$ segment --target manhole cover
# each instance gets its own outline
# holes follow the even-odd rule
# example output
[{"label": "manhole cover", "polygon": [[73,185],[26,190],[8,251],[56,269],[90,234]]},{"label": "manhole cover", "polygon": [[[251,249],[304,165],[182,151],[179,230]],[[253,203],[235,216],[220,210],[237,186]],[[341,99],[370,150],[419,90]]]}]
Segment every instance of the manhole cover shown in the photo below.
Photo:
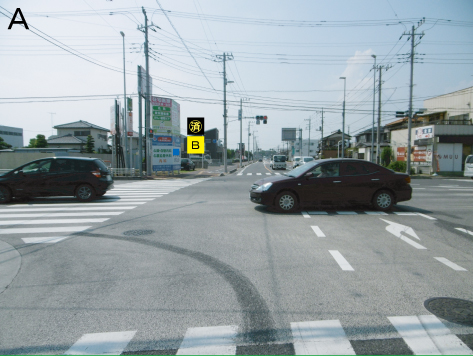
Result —
[{"label": "manhole cover", "polygon": [[130,230],[123,233],[123,234],[127,236],[136,236],[149,235],[154,233],[154,230]]},{"label": "manhole cover", "polygon": [[425,308],[435,315],[448,321],[469,326],[473,326],[473,302],[466,300],[454,298],[441,297],[439,298],[433,298],[426,300],[424,304]]}]

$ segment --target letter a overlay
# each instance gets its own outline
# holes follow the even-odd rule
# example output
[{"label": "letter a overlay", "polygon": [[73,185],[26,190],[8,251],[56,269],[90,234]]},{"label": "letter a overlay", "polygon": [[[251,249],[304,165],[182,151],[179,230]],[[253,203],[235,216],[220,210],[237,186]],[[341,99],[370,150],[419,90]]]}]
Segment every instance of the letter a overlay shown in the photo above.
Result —
[{"label": "letter a overlay", "polygon": [[[24,24],[25,27],[28,31],[29,29],[29,28],[25,19],[22,13],[20,8],[17,8],[15,12],[8,28],[9,30],[12,28],[13,24]],[[17,14],[19,14],[22,20],[23,21],[15,21]]]}]

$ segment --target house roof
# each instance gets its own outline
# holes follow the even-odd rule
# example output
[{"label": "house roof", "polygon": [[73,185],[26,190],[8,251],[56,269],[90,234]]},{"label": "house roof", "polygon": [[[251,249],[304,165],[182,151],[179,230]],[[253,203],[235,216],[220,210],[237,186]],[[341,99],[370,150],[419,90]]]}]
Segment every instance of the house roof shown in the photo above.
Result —
[{"label": "house roof", "polygon": [[[327,139],[333,136],[342,135],[342,131],[340,130],[333,132],[329,135],[324,137],[323,136],[323,140]],[[347,134],[346,132],[344,135],[349,138],[353,137],[352,136]]]},{"label": "house roof", "polygon": [[[360,132],[354,136],[356,137],[366,134],[371,134],[372,130],[372,128],[370,128],[365,130],[361,132]],[[384,126],[381,126],[380,128],[380,132],[383,132],[384,128]],[[374,129],[375,133],[377,133],[377,126],[375,126]]]},{"label": "house roof", "polygon": [[56,129],[74,129],[93,128],[98,129],[98,130],[110,132],[110,130],[90,123],[86,121],[81,120],[75,122],[59,125],[54,126],[53,128]]},{"label": "house roof", "polygon": [[70,134],[62,136],[60,136],[52,138],[47,140],[48,144],[84,144],[87,142],[86,141],[79,138]]}]

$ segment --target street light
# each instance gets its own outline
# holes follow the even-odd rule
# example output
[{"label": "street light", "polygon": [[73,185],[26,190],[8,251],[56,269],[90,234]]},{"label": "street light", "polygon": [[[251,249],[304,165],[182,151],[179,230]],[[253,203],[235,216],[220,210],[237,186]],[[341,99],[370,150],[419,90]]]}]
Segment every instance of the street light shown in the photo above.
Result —
[{"label": "street light", "polygon": [[121,30],[120,33],[122,35],[123,41],[123,63],[124,71],[123,69],[124,83],[124,112],[125,110],[124,117],[124,123],[123,128],[124,126],[124,139],[125,151],[124,158],[125,168],[127,168],[127,163],[126,165],[127,159],[126,155],[127,151],[127,131],[128,133],[127,126],[127,109],[126,90],[126,86],[125,65],[125,44],[124,39],[125,35]]},{"label": "street light", "polygon": [[373,66],[374,76],[373,95],[373,110],[372,129],[372,134],[371,147],[371,151],[370,158],[371,162],[374,162],[374,133],[375,113],[375,100],[376,84],[375,86],[376,80],[376,55],[372,54],[374,55],[370,55],[374,58],[374,68]]},{"label": "street light", "polygon": [[344,158],[345,142],[344,136],[345,120],[345,104],[346,86],[346,77],[341,77],[338,79],[343,79],[344,81],[344,93],[343,110],[343,114],[342,133],[342,158]]}]

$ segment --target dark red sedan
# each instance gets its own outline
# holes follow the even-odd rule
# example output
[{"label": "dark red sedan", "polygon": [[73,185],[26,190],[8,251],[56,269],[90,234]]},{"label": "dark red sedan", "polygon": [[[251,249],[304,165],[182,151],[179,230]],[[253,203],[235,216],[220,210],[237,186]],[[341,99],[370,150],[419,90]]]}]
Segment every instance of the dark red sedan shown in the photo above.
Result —
[{"label": "dark red sedan", "polygon": [[276,207],[280,212],[292,212],[304,206],[370,204],[378,210],[385,211],[391,210],[394,204],[412,199],[412,189],[410,185],[410,175],[402,173],[397,173],[381,166],[364,160],[352,159],[324,159],[307,163],[283,175],[272,176],[256,181],[252,186],[250,192],[250,198],[253,203]]}]

